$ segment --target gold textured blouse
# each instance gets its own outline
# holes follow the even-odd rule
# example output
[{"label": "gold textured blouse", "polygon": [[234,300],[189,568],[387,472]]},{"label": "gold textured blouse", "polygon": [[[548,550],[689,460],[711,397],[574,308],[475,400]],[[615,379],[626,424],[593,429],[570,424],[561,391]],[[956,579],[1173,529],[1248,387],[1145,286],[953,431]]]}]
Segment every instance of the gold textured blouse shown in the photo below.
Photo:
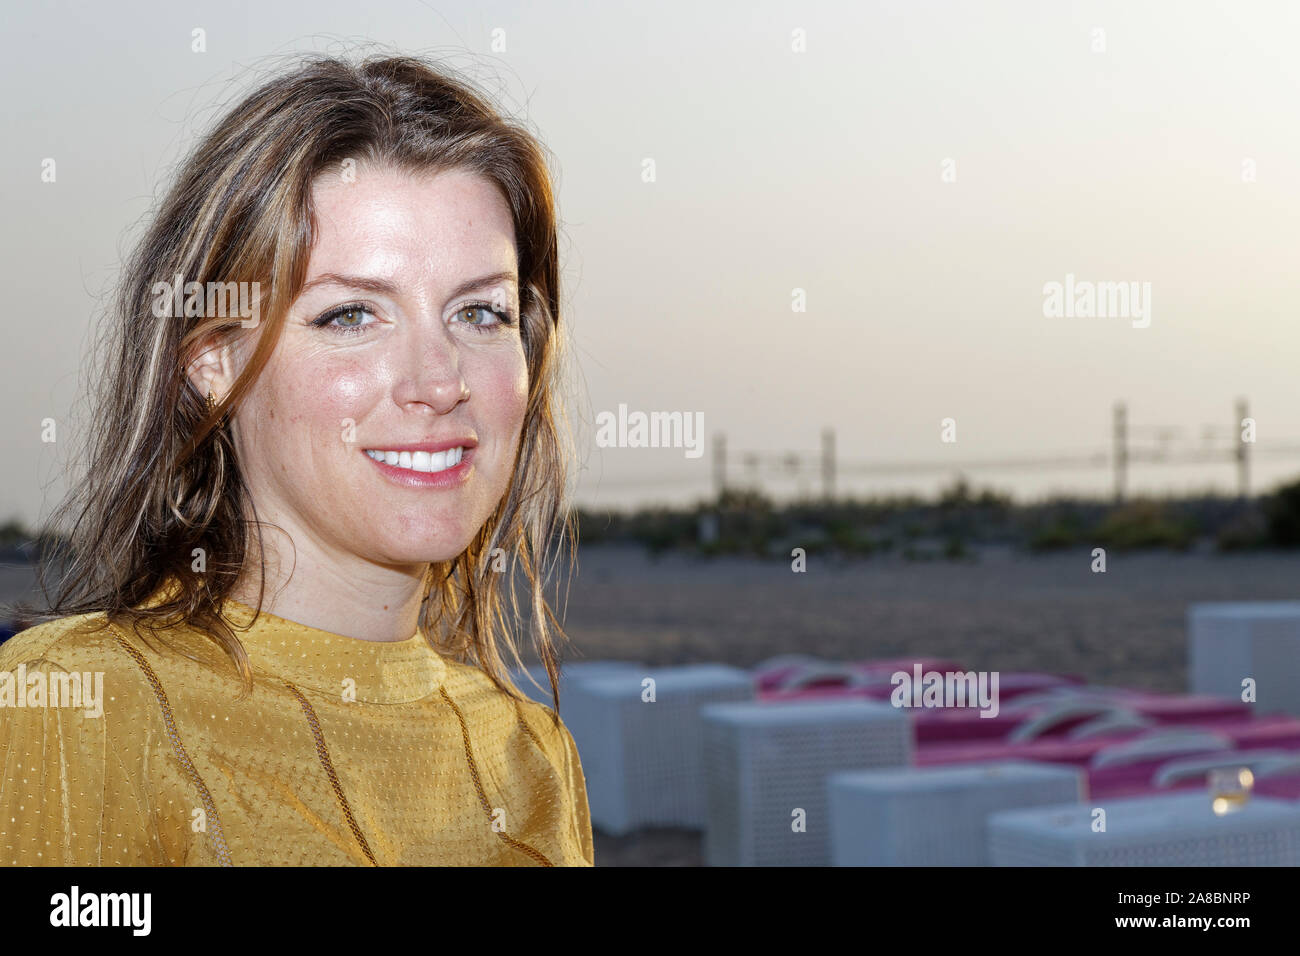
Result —
[{"label": "gold textured blouse", "polygon": [[[479,668],[442,657],[418,634],[399,642],[375,642],[344,637],[262,612],[246,631],[253,609],[230,600],[226,613],[248,653],[255,677],[253,692],[237,700],[242,686],[232,664],[216,644],[193,629],[178,628],[146,645],[127,628],[105,627],[104,614],[62,618],[28,629],[0,645],[0,865],[594,865],[593,841],[583,772],[572,737],[548,706],[508,698]],[[54,678],[64,672],[78,673],[93,697],[94,673],[102,673],[102,715],[96,716],[89,697],[73,698],[67,674],[56,702]]]}]

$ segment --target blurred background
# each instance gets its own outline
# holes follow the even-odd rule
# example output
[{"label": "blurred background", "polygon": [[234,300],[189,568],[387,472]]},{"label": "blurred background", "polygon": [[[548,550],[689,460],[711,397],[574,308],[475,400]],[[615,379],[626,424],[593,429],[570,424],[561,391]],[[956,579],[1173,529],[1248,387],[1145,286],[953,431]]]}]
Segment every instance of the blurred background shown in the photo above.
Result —
[{"label": "blurred background", "polygon": [[[1196,675],[1188,608],[1195,603],[1287,601],[1300,566],[1300,438],[1294,372],[1300,329],[1289,315],[1300,191],[1300,125],[1289,121],[1297,95],[1300,9],[1285,2],[948,2],[632,4],[448,2],[157,3],[52,3],[8,11],[5,118],[11,147],[0,154],[10,320],[0,360],[8,395],[0,426],[0,600],[29,597],[45,518],[76,473],[63,441],[42,441],[46,420],[75,436],[91,331],[131,243],[173,166],[223,108],[300,52],[362,52],[375,45],[430,56],[460,70],[536,131],[555,158],[579,468],[574,480],[580,568],[562,603],[574,661],[618,661],[669,670],[710,663],[748,674],[760,698],[772,659],[795,654],[825,662],[936,660],[987,673],[1055,675],[1071,687],[1121,688],[1178,699],[1210,690]],[[600,865],[718,863],[699,810],[597,827]],[[860,680],[782,677],[860,699]],[[670,425],[658,447],[636,440],[636,415]],[[912,727],[902,762],[919,766],[931,738]],[[1117,710],[1159,723],[1164,712],[1128,701]],[[1251,719],[1292,713],[1280,699]],[[1047,736],[1078,730],[1068,718]]]}]

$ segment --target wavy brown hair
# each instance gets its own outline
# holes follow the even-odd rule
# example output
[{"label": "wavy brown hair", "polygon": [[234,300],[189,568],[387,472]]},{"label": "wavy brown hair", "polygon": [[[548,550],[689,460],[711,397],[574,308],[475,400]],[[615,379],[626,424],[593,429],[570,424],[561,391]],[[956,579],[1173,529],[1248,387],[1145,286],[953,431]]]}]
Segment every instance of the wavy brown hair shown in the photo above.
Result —
[{"label": "wavy brown hair", "polygon": [[[568,552],[571,572],[576,534],[567,505],[571,436],[562,424],[560,302],[555,201],[544,148],[525,127],[504,117],[466,81],[417,57],[381,56],[355,61],[312,55],[258,88],[226,113],[186,159],[126,265],[98,354],[107,364],[99,378],[87,431],[84,475],[47,525],[58,542],[48,564],[58,567],[53,587],[40,575],[49,608],[26,613],[41,619],[100,612],[149,641],[181,623],[198,628],[226,651],[249,690],[253,679],[248,657],[221,608],[250,562],[260,566],[259,614],[266,588],[261,528],[223,419],[237,409],[274,350],[288,309],[304,283],[315,230],[311,187],[318,176],[342,173],[345,161],[428,173],[454,169],[476,173],[497,185],[511,209],[519,267],[521,334],[530,378],[526,411],[509,489],[462,555],[430,565],[419,628],[438,652],[479,666],[501,690],[519,698],[505,661],[523,665],[513,633],[523,628],[517,579],[527,581],[527,631],[548,675],[558,720],[558,641],[565,637],[544,593],[562,554]],[[246,369],[212,412],[184,374],[198,347],[215,333],[224,342],[239,334],[240,317],[155,315],[155,285],[180,275],[188,282],[259,282],[261,336]]]}]

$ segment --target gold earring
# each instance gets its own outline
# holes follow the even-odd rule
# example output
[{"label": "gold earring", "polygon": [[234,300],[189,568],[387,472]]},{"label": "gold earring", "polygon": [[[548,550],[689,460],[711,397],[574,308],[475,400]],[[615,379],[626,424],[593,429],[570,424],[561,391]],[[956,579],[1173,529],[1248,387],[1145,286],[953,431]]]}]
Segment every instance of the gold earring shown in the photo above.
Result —
[{"label": "gold earring", "polygon": [[215,411],[218,403],[214,396],[213,392],[210,389],[207,396],[207,409],[209,413]]}]

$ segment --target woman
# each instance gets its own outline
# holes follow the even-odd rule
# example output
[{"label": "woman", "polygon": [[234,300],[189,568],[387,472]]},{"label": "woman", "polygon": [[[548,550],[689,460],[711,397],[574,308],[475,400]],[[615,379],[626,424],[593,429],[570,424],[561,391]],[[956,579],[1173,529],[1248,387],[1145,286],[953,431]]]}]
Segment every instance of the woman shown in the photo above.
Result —
[{"label": "woman", "polygon": [[[83,481],[60,511],[72,530],[50,619],[0,646],[0,670],[19,699],[0,712],[0,864],[123,865],[589,865],[595,862],[584,779],[573,739],[558,718],[556,623],[542,590],[566,536],[566,449],[557,411],[559,299],[555,208],[540,145],[464,84],[413,58],[372,59],[359,65],[315,57],[239,102],[185,163],[125,273]],[[555,710],[525,699],[509,679],[505,661],[522,662],[506,624],[517,615],[515,572],[528,580],[528,628],[549,675]],[[102,707],[67,706],[70,675],[92,689],[102,673]]]}]

